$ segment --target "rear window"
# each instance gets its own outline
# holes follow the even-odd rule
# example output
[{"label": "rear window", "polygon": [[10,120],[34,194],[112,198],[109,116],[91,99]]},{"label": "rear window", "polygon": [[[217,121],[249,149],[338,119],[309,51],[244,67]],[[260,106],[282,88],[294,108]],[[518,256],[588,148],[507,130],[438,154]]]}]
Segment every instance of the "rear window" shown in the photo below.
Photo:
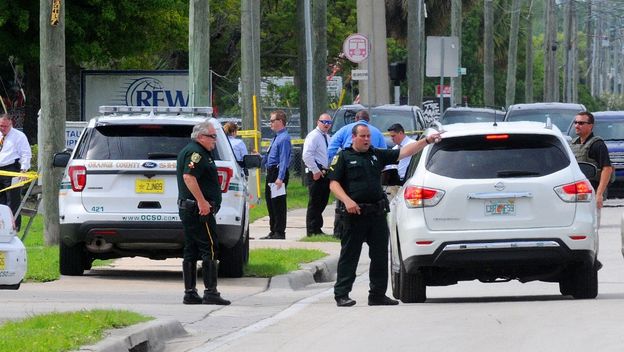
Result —
[{"label": "rear window", "polygon": [[[175,160],[180,150],[190,142],[190,136],[193,126],[189,125],[117,125],[99,126],[88,130],[76,152],[75,159],[100,160]],[[220,160],[216,147],[213,153],[215,159]]]},{"label": "rear window", "polygon": [[[372,108],[370,124],[374,126],[384,133],[390,126],[396,123],[400,123],[406,131],[417,131],[424,129],[420,121],[416,121],[417,117],[415,112],[408,110],[390,110],[378,108]],[[355,121],[355,115],[360,110],[345,110],[343,111],[338,111],[334,117],[334,122],[331,131],[332,134],[336,133],[340,128]]]},{"label": "rear window", "polygon": [[426,165],[427,170],[439,175],[460,179],[473,179],[519,177],[537,177],[547,175],[563,169],[569,165],[570,161],[563,146],[557,138],[553,136],[528,134],[495,135],[500,139],[487,139],[485,135],[471,136],[444,139],[433,147]]},{"label": "rear window", "polygon": [[446,110],[439,122],[443,124],[463,123],[486,122],[494,122],[495,116],[497,121],[502,121],[501,115],[497,115],[493,112],[479,111],[462,111],[460,110],[456,111]]},{"label": "rear window", "polygon": [[520,109],[516,110],[510,110],[507,114],[506,121],[529,121],[546,122],[546,118],[549,117],[552,123],[558,127],[562,131],[567,131],[573,120],[576,115],[581,110],[571,109]]}]

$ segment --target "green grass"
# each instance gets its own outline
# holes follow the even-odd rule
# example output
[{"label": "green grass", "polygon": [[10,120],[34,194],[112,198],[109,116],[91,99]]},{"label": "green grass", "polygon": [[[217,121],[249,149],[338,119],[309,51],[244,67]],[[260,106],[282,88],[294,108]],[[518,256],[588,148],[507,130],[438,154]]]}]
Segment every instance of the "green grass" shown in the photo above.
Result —
[{"label": "green grass", "polygon": [[331,235],[317,235],[313,236],[307,236],[300,239],[301,242],[340,242],[340,238],[336,238]]},{"label": "green grass", "polygon": [[9,322],[0,325],[0,352],[27,351],[35,352],[44,351],[66,351],[75,350],[82,346],[96,343],[102,339],[106,330],[128,326],[154,319],[134,312],[119,310],[85,310],[71,313],[55,313],[33,316],[27,319]]},{"label": "green grass", "polygon": [[270,277],[287,273],[299,269],[299,264],[312,262],[328,255],[320,250],[298,249],[281,249],[261,248],[250,250],[250,255],[249,262],[245,269],[245,276],[258,277]]},{"label": "green grass", "polygon": [[[290,178],[287,188],[287,206],[288,210],[303,208],[307,208],[308,196],[308,188],[303,184],[300,176],[294,176]],[[268,211],[266,207],[266,203],[263,198],[259,204],[250,209],[250,222],[252,222],[268,215]],[[264,176],[261,179],[261,197],[264,197],[264,189],[265,185]]]}]

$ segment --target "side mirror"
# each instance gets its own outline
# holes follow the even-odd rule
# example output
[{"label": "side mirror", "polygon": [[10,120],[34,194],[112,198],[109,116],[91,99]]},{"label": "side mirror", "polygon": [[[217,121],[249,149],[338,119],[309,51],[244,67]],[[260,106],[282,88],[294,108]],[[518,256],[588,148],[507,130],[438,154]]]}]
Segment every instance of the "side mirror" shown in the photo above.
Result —
[{"label": "side mirror", "polygon": [[243,167],[248,169],[259,168],[260,168],[261,164],[261,156],[257,154],[249,154],[243,156]]},{"label": "side mirror", "polygon": [[397,167],[392,167],[394,168],[388,168],[382,171],[381,178],[381,182],[383,186],[400,186],[404,183],[400,180]]},{"label": "side mirror", "polygon": [[53,163],[52,163],[54,167],[66,167],[71,157],[72,150],[71,149],[67,149],[61,152],[53,154]]},{"label": "side mirror", "polygon": [[579,166],[584,175],[590,180],[594,179],[597,174],[597,167],[594,165],[590,163],[584,162],[578,162]]}]

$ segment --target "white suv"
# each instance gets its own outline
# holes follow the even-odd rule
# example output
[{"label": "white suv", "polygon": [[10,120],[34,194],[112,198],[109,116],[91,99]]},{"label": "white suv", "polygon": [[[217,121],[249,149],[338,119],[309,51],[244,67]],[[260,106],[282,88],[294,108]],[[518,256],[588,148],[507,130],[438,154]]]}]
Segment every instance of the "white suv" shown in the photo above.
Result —
[{"label": "white suv", "polygon": [[559,283],[560,293],[578,298],[593,298],[597,296],[598,243],[595,198],[593,190],[561,132],[550,123],[525,122],[449,124],[440,143],[430,145],[412,158],[405,184],[392,201],[388,220],[391,243],[391,277],[394,296],[404,302],[425,302],[427,286],[442,286],[455,284],[459,281],[476,280],[483,282],[497,282],[517,279],[522,282],[537,280]]},{"label": "white suv", "polygon": [[217,132],[217,143],[213,154],[217,165],[223,196],[221,207],[216,217],[220,246],[220,275],[240,278],[249,253],[249,214],[247,182],[245,167],[256,167],[260,164],[257,156],[247,156],[242,167],[237,163],[230,144],[217,119],[211,117],[212,108],[178,108],[112,107],[100,107],[101,115],[90,120],[79,140],[75,150],[56,154],[53,166],[66,167],[59,195],[61,239],[60,244],[60,272],[64,275],[82,275],[84,270],[90,269],[93,260],[138,256],[159,259],[182,256],[184,237],[177,206],[176,158],[178,153],[190,140],[190,135],[194,125],[209,118]]}]

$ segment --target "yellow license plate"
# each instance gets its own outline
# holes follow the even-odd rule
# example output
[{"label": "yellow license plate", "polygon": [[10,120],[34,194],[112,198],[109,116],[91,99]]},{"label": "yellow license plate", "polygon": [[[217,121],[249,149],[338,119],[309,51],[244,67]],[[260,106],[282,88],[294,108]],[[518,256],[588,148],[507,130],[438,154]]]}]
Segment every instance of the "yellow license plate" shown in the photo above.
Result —
[{"label": "yellow license plate", "polygon": [[5,270],[5,252],[0,252],[0,270]]},{"label": "yellow license plate", "polygon": [[164,179],[136,179],[135,188],[136,193],[164,193]]}]

